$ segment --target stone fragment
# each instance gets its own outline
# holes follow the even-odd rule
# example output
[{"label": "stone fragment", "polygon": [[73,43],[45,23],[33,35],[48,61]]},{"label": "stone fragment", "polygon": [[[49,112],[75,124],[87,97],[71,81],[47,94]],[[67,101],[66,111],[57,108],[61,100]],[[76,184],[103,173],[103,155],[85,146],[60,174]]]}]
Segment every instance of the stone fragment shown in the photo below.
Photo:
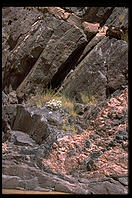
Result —
[{"label": "stone fragment", "polygon": [[29,135],[24,133],[20,131],[11,131],[10,133],[12,137],[10,138],[14,139],[14,144],[19,145],[32,146],[32,147],[36,145],[35,141],[31,138],[30,139]]},{"label": "stone fragment", "polygon": [[88,187],[89,191],[90,191],[94,194],[127,194],[127,189],[122,185],[118,182],[114,183],[112,183],[108,181],[104,181],[104,182],[95,183],[95,184],[93,183],[89,184]]},{"label": "stone fragment", "polygon": [[84,105],[80,103],[75,103],[74,106],[74,110],[75,110],[77,114],[81,115],[85,113],[84,112],[85,105]]},{"label": "stone fragment", "polygon": [[87,22],[83,22],[82,25],[84,31],[87,36],[88,40],[89,39],[97,33],[99,29],[99,24],[95,24]]}]

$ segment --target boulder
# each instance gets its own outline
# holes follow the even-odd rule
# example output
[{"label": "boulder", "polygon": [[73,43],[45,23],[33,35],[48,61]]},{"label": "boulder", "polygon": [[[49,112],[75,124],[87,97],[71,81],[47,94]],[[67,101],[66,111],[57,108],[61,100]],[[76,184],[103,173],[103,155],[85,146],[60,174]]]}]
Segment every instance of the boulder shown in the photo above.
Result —
[{"label": "boulder", "polygon": [[28,134],[36,143],[41,144],[45,142],[45,141],[48,143],[45,143],[51,146],[56,139],[62,136],[67,133],[65,133],[63,134],[62,126],[64,121],[63,120],[63,115],[61,114],[65,113],[62,111],[62,113],[56,110],[54,110],[45,106],[42,106],[44,107],[38,109],[37,107],[31,107],[28,105],[18,105],[17,108],[17,115],[13,125],[12,130],[17,131],[21,131]]},{"label": "boulder", "polygon": [[[126,42],[121,40],[111,39],[104,37],[77,66],[72,74],[62,83],[62,87],[58,90],[63,92],[71,98],[73,98],[77,101],[83,102],[81,100],[81,96],[80,94],[84,92],[85,93],[87,97],[93,97],[98,101],[96,102],[102,101],[108,97],[116,90],[122,85],[127,83],[127,79],[126,74],[128,70],[128,46]],[[120,49],[120,54],[118,53],[118,49]]]},{"label": "boulder", "polygon": [[[76,183],[71,183],[69,178],[69,181],[66,181],[62,179],[58,176],[44,172],[43,173],[38,170],[38,169],[30,167],[29,168],[26,166],[19,166],[15,165],[14,167],[13,165],[13,170],[12,172],[12,168],[7,167],[7,171],[4,167],[3,170],[3,174],[2,179],[3,177],[3,183],[2,187],[8,189],[12,189],[10,188],[17,189],[23,189],[27,190],[44,189],[42,190],[47,189],[47,191],[56,191],[72,193],[78,194],[86,194],[87,192],[88,191],[84,190],[78,182]],[[16,174],[20,176],[14,176],[15,170],[16,172]],[[28,178],[27,176],[28,174]],[[11,182],[12,180],[12,184]]]},{"label": "boulder", "polygon": [[15,189],[24,188],[25,186],[24,181],[21,181],[21,178],[17,176],[2,175],[2,188],[7,189]]},{"label": "boulder", "polygon": [[12,129],[15,130],[22,131],[28,134],[38,143],[42,143],[42,142],[50,133],[51,132],[48,126],[46,117],[43,117],[42,114],[34,114],[34,111],[33,113],[29,107],[30,110],[28,111],[29,110],[23,107],[25,106],[19,105],[17,108],[17,115]]},{"label": "boulder", "polygon": [[6,105],[2,107],[2,129],[5,133],[7,130],[7,129],[11,129],[15,120],[17,112],[17,105],[9,104],[10,105]]},{"label": "boulder", "polygon": [[29,135],[20,131],[10,131],[11,137],[12,140],[11,141],[13,140],[14,142],[14,144],[19,145],[32,146],[33,147],[37,144],[35,142],[31,137],[30,139]]},{"label": "boulder", "polygon": [[[45,48],[46,44],[49,40],[53,32],[51,28],[46,27],[46,21],[39,18],[41,14],[38,12],[34,10],[30,12],[32,12],[32,15],[31,13],[26,16],[30,17],[28,18],[24,17],[26,18],[21,17],[21,15],[25,15],[25,13],[29,12],[22,9],[24,8],[18,8],[20,9],[20,13],[19,13],[21,19],[17,20],[17,24],[15,23],[12,24],[9,34],[12,34],[16,36],[18,34],[19,41],[16,46],[12,49],[8,57],[8,59],[4,67],[3,82],[3,87],[4,89],[6,85],[9,89],[10,83],[14,91],[16,89],[24,79],[31,69],[37,60],[44,48]],[[17,32],[16,27],[19,26],[20,28],[19,32]],[[27,29],[25,33],[22,32],[23,29]],[[16,12],[15,8],[11,12]],[[25,19],[28,21],[25,24]],[[18,18],[18,13],[16,13],[16,14]],[[26,25],[28,25],[28,28],[26,28]],[[46,28],[41,28],[44,27]]]}]

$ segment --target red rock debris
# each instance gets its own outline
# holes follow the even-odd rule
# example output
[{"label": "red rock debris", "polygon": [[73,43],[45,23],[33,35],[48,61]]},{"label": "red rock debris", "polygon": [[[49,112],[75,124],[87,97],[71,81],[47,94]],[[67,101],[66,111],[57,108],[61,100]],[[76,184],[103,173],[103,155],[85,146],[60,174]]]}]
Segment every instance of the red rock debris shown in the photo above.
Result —
[{"label": "red rock debris", "polygon": [[[128,89],[126,88],[123,93],[115,97],[112,97],[107,104],[98,114],[96,118],[88,128],[88,129],[79,135],[74,133],[72,136],[64,136],[63,138],[59,138],[56,143],[53,144],[52,150],[47,158],[43,159],[43,164],[46,169],[50,170],[55,173],[66,174],[68,175],[70,171],[78,169],[79,171],[79,166],[85,159],[90,157],[90,154],[94,151],[99,151],[107,146],[113,139],[120,130],[126,130],[128,123],[122,123],[118,125],[113,125],[112,123],[116,116],[124,115],[128,108],[127,104],[128,98]],[[93,175],[108,176],[114,174],[118,175],[119,174],[128,174],[128,150],[126,149],[128,144],[128,140],[126,140],[121,143],[117,143],[114,147],[111,147],[100,155],[95,163],[97,170],[85,171],[84,175],[88,178],[93,177]],[[94,135],[96,131],[101,131],[98,133],[99,137],[93,140],[90,135]],[[87,148],[85,145],[87,140],[90,140],[90,146]],[[104,126],[107,129],[102,130]],[[83,173],[81,175],[83,178]]]}]

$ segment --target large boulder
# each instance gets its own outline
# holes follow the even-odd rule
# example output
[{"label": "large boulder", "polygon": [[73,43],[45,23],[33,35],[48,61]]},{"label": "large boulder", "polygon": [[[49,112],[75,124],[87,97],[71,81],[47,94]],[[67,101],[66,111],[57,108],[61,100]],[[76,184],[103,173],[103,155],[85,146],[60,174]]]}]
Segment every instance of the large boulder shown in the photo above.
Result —
[{"label": "large boulder", "polygon": [[[111,92],[112,93],[122,85],[126,83],[128,79],[127,75],[128,67],[128,45],[125,41],[114,39],[109,39],[108,37],[104,37],[84,58],[76,67],[69,77],[65,79],[65,80],[62,84],[60,91],[64,91],[65,94],[72,98],[74,98],[78,101],[82,102],[81,97],[81,92],[85,92],[87,96],[93,96],[98,100],[96,101],[101,101],[105,99],[110,96]],[[120,50],[120,55],[118,52],[119,48]]]},{"label": "large boulder", "polygon": [[[30,135],[36,142],[37,143],[41,144],[52,132],[52,130],[50,126],[48,124],[48,115],[50,111],[51,110],[46,109],[36,111],[32,108],[31,107],[27,108],[21,105],[20,104],[17,108],[17,115],[12,128],[14,130],[22,131]],[[53,125],[53,120],[52,123]],[[37,110],[37,108],[35,109]],[[57,120],[56,121],[57,123]],[[59,123],[59,120],[58,121]]]},{"label": "large boulder", "polygon": [[[74,178],[74,180],[67,177],[64,178],[64,179],[58,176],[44,172],[43,173],[39,170],[33,167],[29,167],[25,165],[12,165],[12,167],[7,167],[7,165],[6,164],[3,168],[3,172],[2,181],[3,179],[2,187],[8,189],[14,188],[16,189],[33,190],[50,191],[56,191],[79,194],[87,194],[89,190],[83,189],[83,185],[76,180]],[[19,176],[14,176],[17,175]]]},{"label": "large boulder", "polygon": [[[51,148],[52,144],[59,138],[64,136],[65,135],[71,135],[73,125],[79,125],[78,123],[78,119],[73,117],[72,114],[68,113],[66,109],[62,107],[58,108],[60,109],[55,109],[55,107],[43,105],[43,107],[39,108],[35,106],[30,107],[28,103],[27,105],[17,105],[17,113],[11,129],[14,131],[19,131],[23,132],[27,134],[38,144],[44,144],[48,147]],[[67,125],[67,129],[64,128],[65,125]],[[81,127],[77,130],[82,130]],[[71,127],[71,123],[72,121],[72,125]]]}]

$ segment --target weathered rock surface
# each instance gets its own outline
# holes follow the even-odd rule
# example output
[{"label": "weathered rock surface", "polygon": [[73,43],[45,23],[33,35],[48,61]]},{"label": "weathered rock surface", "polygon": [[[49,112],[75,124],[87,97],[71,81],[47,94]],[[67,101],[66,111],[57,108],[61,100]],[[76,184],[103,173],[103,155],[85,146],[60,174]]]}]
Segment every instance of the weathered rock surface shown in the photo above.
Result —
[{"label": "weathered rock surface", "polygon": [[[76,49],[80,50],[86,44],[87,40],[85,35],[82,30],[67,22],[58,19],[53,16],[49,13],[47,17],[44,17],[38,10],[32,9],[34,10],[30,10],[31,15],[32,16],[28,15],[31,25],[27,24],[31,28],[26,29],[25,24],[23,18],[21,18],[22,24],[19,28],[27,30],[23,37],[21,37],[21,42],[19,41],[15,47],[11,51],[9,55],[5,65],[4,70],[3,88],[7,87],[12,86],[13,90],[20,86],[17,90],[18,95],[26,93],[28,94],[34,92],[40,91],[50,82],[52,78],[58,70],[60,68],[64,67],[63,65]],[[16,17],[19,17],[25,13],[25,11],[27,15],[29,12],[19,8],[21,13]],[[11,28],[9,34],[18,34],[14,32],[14,27],[11,22]],[[16,11],[15,8],[11,9],[11,14]],[[21,34],[21,30],[19,30],[19,38]],[[3,24],[5,28],[6,30],[6,25]],[[24,80],[25,76],[27,78]],[[34,91],[34,86],[36,88]]]},{"label": "weathered rock surface", "polygon": [[[38,60],[26,78],[22,83],[17,89],[18,96],[19,95],[23,92],[27,94],[29,94],[32,90],[33,88],[35,93],[39,92],[42,93],[43,89],[48,85],[54,76],[58,71],[63,69],[64,65],[67,60],[69,56],[73,56],[72,54],[76,49],[81,48],[86,45],[86,40],[81,31],[78,29],[67,24],[64,24],[64,21],[63,23],[63,27],[67,26],[67,29],[65,33],[64,31],[64,27],[63,29],[63,34],[65,34],[65,38],[64,36],[60,37],[57,39],[55,35],[50,39],[48,44],[46,46]],[[56,30],[60,33],[59,29]],[[61,26],[58,27],[62,28]]]},{"label": "weathered rock surface", "polygon": [[119,28],[123,27],[128,28],[128,8],[122,7],[117,7],[113,9],[112,13],[109,17],[105,23],[105,25],[109,26],[112,25],[110,26],[121,27]]},{"label": "weathered rock surface", "polygon": [[[3,7],[2,12],[2,124],[2,188],[39,191],[57,191],[78,194],[128,194],[128,86],[128,8],[121,7],[28,7]],[[47,88],[51,88],[60,94],[62,93],[73,101],[72,104],[74,107],[71,113],[66,106],[60,105],[62,101],[49,101],[41,106],[31,102],[33,97],[41,95]]]},{"label": "weathered rock surface", "polygon": [[115,7],[64,7],[64,9],[75,14],[80,17],[82,21],[87,21],[93,23],[100,23],[102,26],[108,17],[109,17],[112,12],[114,8]]},{"label": "weathered rock surface", "polygon": [[[3,188],[11,188],[31,190],[38,190],[45,191],[46,188],[49,191],[59,191],[80,194],[127,194],[128,154],[128,148],[127,103],[128,88],[125,89],[116,93],[102,105],[99,104],[99,108],[92,108],[89,116],[89,110],[85,112],[84,117],[88,124],[88,128],[80,134],[61,133],[62,135],[55,138],[49,135],[43,142],[37,142],[41,134],[37,135],[35,133],[38,129],[43,135],[44,129],[36,128],[32,123],[28,125],[22,121],[27,119],[25,112],[32,113],[26,108],[20,111],[16,122],[20,123],[19,128],[20,131],[13,130],[18,127],[14,122],[14,129],[9,131],[11,137],[2,144],[3,160]],[[38,115],[38,126],[42,122],[40,117]],[[38,110],[40,115],[44,110]],[[57,121],[57,128],[59,131],[59,126]],[[37,114],[34,108],[34,115]],[[54,134],[58,131],[54,129]],[[34,126],[34,134],[33,131],[32,125]],[[112,159],[117,159],[116,162]],[[30,121],[32,119],[29,115]],[[25,128],[27,125],[29,128]],[[30,128],[31,132],[29,132]]]},{"label": "weathered rock surface", "polygon": [[[77,66],[70,76],[63,82],[62,87],[60,91],[64,90],[67,95],[72,98],[74,98],[80,101],[80,95],[78,95],[82,92],[85,92],[90,95],[95,96],[96,99],[100,101],[105,99],[122,85],[127,83],[127,76],[126,76],[128,69],[127,65],[128,63],[128,46],[126,42],[124,41],[113,39],[110,40],[108,37],[104,37],[86,56]],[[121,50],[119,55],[118,51],[119,47]]]},{"label": "weathered rock surface", "polygon": [[[90,41],[98,33],[100,25],[102,26],[102,20],[109,20],[105,25],[114,25],[119,28],[123,26],[123,27],[127,28],[127,24],[128,8],[95,7],[75,8],[68,8],[69,11],[75,11],[75,13],[68,12],[61,8],[57,7],[42,7],[31,8],[33,7],[21,8],[7,8],[9,9],[3,8],[3,35],[2,45],[3,59],[3,88],[6,93],[10,92],[10,86],[13,90],[17,90],[17,95],[22,99],[29,97],[29,94],[40,92],[41,93],[45,87],[50,86],[56,88],[60,87],[63,81],[69,74],[71,70],[74,70],[83,54],[89,54],[89,50],[93,48],[95,41]],[[83,19],[76,15],[76,10],[78,13],[78,10],[85,10],[84,18]],[[117,20],[116,24],[112,24],[113,16]],[[93,75],[93,80],[97,79],[97,75]],[[120,19],[125,22],[120,25]],[[85,46],[89,41],[90,42],[86,49]],[[109,47],[111,51],[113,51],[113,46]],[[120,45],[115,47],[121,48]],[[104,58],[105,54],[101,54]],[[25,32],[22,32],[24,28]],[[98,81],[102,82],[102,79]]]}]

